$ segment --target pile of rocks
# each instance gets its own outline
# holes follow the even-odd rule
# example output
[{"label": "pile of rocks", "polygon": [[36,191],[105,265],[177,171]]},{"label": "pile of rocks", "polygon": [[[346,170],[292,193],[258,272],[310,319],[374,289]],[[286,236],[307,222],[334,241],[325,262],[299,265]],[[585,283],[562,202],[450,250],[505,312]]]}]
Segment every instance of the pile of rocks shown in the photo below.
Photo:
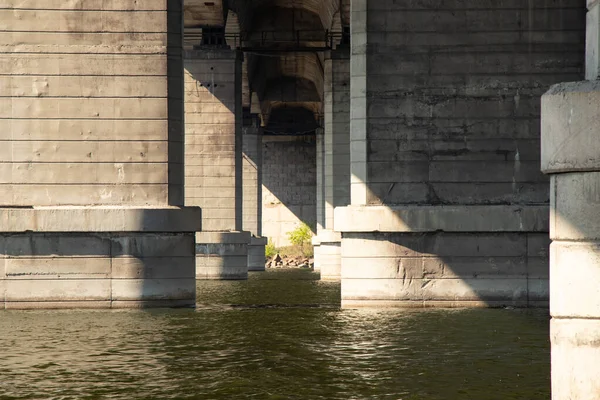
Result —
[{"label": "pile of rocks", "polygon": [[280,254],[276,254],[276,255],[267,259],[266,264],[266,268],[278,269],[289,268],[314,268],[314,259],[302,257],[281,256]]}]

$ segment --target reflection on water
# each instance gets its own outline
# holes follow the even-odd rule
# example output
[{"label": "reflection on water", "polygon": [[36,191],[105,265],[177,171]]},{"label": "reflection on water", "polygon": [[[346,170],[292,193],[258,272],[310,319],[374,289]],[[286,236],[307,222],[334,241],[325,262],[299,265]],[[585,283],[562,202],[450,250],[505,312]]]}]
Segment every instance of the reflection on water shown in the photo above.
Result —
[{"label": "reflection on water", "polygon": [[310,271],[274,271],[252,275],[248,282],[198,282],[198,310],[108,311],[0,311],[0,399],[246,399],[423,399],[432,400],[467,399],[488,400],[524,399],[549,399],[549,364],[548,315],[542,311],[504,310],[436,310],[418,311],[378,310],[339,310],[339,285],[316,281]]}]

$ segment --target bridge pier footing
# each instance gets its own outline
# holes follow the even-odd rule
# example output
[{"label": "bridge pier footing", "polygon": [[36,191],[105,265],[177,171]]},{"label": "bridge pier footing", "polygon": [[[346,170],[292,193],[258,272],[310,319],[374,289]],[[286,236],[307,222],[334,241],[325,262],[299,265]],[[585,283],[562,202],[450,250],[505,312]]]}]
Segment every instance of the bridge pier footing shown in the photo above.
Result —
[{"label": "bridge pier footing", "polygon": [[258,272],[265,271],[266,267],[265,249],[267,244],[267,237],[259,237],[253,236],[250,238],[250,242],[248,246],[248,271],[253,271]]},{"label": "bridge pier footing", "polygon": [[321,275],[321,280],[330,281],[339,281],[341,277],[341,234],[338,232],[323,229],[313,242],[315,249],[315,253],[314,257],[315,261],[315,265],[317,265]]},{"label": "bridge pier footing", "polygon": [[3,228],[0,234],[0,261],[4,267],[0,271],[0,307],[10,309],[55,308],[125,308],[194,306],[195,302],[193,235],[199,229],[200,209],[166,207],[161,209],[113,207],[35,207],[18,209],[0,209],[0,217],[3,221]]},{"label": "bridge pier footing", "polygon": [[196,279],[201,280],[245,280],[248,276],[248,251],[251,238],[249,232],[205,232],[196,232]]}]

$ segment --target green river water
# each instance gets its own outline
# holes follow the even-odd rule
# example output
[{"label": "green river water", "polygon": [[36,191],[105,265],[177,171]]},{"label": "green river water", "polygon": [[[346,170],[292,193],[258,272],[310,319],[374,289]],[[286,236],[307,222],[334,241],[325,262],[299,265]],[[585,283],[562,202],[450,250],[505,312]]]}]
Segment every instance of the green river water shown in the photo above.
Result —
[{"label": "green river water", "polygon": [[249,281],[198,282],[198,309],[128,311],[0,311],[0,399],[335,399],[444,400],[465,399],[488,400],[546,400],[550,398],[550,367],[547,310],[350,310],[339,309],[340,285],[320,282],[317,275],[307,270],[282,270],[251,274]]}]

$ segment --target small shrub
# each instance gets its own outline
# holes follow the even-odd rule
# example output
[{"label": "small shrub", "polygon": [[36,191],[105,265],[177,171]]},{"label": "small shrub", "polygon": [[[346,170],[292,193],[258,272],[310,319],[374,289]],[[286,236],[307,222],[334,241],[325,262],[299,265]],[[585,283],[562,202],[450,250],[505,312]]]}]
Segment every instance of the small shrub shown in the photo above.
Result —
[{"label": "small shrub", "polygon": [[269,239],[267,244],[265,247],[265,256],[268,258],[275,256],[278,252],[278,251],[271,239]]},{"label": "small shrub", "polygon": [[313,235],[311,228],[305,222],[298,227],[292,231],[288,232],[288,238],[292,244],[294,246],[298,248],[305,257],[311,257],[313,252],[312,246],[311,239]]}]

